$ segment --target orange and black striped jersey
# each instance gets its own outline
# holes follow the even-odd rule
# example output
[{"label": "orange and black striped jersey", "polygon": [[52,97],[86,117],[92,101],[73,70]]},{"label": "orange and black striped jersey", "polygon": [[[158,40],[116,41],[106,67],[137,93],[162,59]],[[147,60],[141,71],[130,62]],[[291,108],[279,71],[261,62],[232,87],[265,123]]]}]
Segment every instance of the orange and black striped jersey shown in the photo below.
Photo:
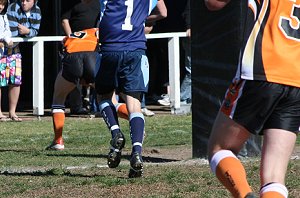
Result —
[{"label": "orange and black striped jersey", "polygon": [[261,80],[298,87],[300,87],[300,65],[299,61],[300,57],[300,0],[248,0],[248,11],[245,32],[247,40],[245,40],[242,47],[237,77],[249,80]]},{"label": "orange and black striped jersey", "polygon": [[70,53],[88,51],[94,51],[97,49],[98,43],[98,28],[93,28],[84,30],[81,31],[75,32],[64,38],[64,47],[66,51],[66,52]]}]

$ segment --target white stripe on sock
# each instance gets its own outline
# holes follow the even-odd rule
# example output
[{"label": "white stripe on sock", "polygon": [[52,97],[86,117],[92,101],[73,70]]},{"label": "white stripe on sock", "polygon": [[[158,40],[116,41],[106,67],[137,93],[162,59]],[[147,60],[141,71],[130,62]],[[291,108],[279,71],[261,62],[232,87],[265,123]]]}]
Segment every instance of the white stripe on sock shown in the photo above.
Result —
[{"label": "white stripe on sock", "polygon": [[64,113],[64,110],[62,109],[54,109],[53,108],[52,113]]},{"label": "white stripe on sock", "polygon": [[132,146],[141,146],[142,148],[142,143],[138,142],[136,142],[132,144],[134,145]]},{"label": "white stripe on sock", "polygon": [[119,127],[118,125],[114,125],[112,126],[111,126],[110,130],[112,131],[120,128]]},{"label": "white stripe on sock", "polygon": [[219,151],[213,155],[212,160],[211,158],[210,165],[211,169],[214,174],[216,173],[216,168],[220,161],[225,158],[227,157],[231,157],[238,158],[231,152],[233,151],[227,150],[221,150]]},{"label": "white stripe on sock", "polygon": [[269,192],[271,191],[280,193],[282,195],[286,198],[288,197],[288,192],[287,188],[283,185],[279,183],[274,183],[267,185],[263,187],[260,191],[261,196],[264,193]]}]

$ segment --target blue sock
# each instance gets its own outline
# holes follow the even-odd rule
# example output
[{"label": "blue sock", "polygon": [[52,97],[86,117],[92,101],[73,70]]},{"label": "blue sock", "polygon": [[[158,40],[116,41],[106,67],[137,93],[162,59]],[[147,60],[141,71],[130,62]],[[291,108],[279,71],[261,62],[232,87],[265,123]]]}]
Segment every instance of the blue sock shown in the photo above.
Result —
[{"label": "blue sock", "polygon": [[119,124],[118,122],[117,113],[115,107],[110,100],[105,100],[100,102],[99,107],[101,114],[107,126],[111,132],[112,136],[112,138],[114,138],[116,134],[120,132]]},{"label": "blue sock", "polygon": [[137,152],[140,154],[142,153],[142,147],[144,132],[144,127],[145,123],[143,114],[141,113],[133,113],[131,114],[130,115],[130,123],[129,121],[130,127],[130,133],[132,144],[132,153]]}]

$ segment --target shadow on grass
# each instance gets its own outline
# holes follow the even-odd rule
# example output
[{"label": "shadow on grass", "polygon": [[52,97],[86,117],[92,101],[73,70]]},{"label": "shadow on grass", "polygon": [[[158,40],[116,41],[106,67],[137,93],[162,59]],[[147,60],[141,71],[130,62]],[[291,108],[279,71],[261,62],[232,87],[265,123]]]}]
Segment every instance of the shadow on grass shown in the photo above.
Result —
[{"label": "shadow on grass", "polygon": [[15,177],[22,176],[36,176],[40,177],[49,176],[60,176],[75,177],[90,178],[97,177],[101,177],[101,176],[105,177],[105,175],[99,175],[95,174],[91,175],[81,174],[75,173],[77,174],[71,173],[67,170],[57,169],[51,169],[49,170],[44,170],[46,171],[41,170],[37,171],[19,172],[5,171],[1,173],[0,174],[0,175],[9,176],[17,176]]},{"label": "shadow on grass", "polygon": [[9,152],[24,153],[31,153],[34,151],[30,150],[18,149],[0,149],[0,152]]},{"label": "shadow on grass", "polygon": [[[101,155],[103,154],[98,155],[86,154],[66,154],[56,153],[54,154],[46,154],[46,156],[53,157],[76,157],[93,158],[102,158],[106,159],[107,157],[107,155]],[[169,159],[154,157],[147,156],[143,156],[143,161],[149,163],[165,163],[179,161],[181,160],[173,159]],[[131,157],[130,155],[122,155],[123,160],[124,159],[127,159],[129,161]]]},{"label": "shadow on grass", "polygon": [[[107,155],[99,154],[76,154],[60,153],[56,153],[58,152],[54,153],[48,154],[50,153],[45,154],[46,156],[51,157],[66,157],[83,158],[101,158],[106,159],[107,157]],[[161,158],[157,157],[143,156],[143,161],[149,163],[164,163],[180,161],[181,160],[175,159],[171,159]],[[30,150],[26,150],[20,149],[21,150],[15,149],[0,149],[0,152],[8,152],[27,153],[31,153],[34,151]],[[129,161],[131,157],[130,155],[122,155],[122,159],[126,159]]]}]

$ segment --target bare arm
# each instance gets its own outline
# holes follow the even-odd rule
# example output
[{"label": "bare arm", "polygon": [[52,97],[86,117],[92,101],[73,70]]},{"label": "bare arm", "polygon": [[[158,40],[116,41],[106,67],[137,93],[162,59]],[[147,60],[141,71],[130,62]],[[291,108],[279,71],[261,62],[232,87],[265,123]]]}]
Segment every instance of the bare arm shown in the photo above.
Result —
[{"label": "bare arm", "polygon": [[62,26],[64,31],[66,35],[70,35],[72,32],[69,22],[69,20],[67,19],[63,19],[62,22]]},{"label": "bare arm", "polygon": [[156,21],[167,17],[167,9],[165,5],[164,0],[158,0],[157,4],[156,6],[148,17],[146,21],[145,29],[144,30],[145,34],[149,34],[151,32]]},{"label": "bare arm", "polygon": [[221,9],[227,5],[230,1],[231,0],[204,0],[207,8],[211,11],[216,11]]},{"label": "bare arm", "polygon": [[152,23],[156,21],[167,17],[167,9],[165,5],[164,0],[158,0],[157,4],[156,6],[148,17],[147,19],[147,23]]}]

